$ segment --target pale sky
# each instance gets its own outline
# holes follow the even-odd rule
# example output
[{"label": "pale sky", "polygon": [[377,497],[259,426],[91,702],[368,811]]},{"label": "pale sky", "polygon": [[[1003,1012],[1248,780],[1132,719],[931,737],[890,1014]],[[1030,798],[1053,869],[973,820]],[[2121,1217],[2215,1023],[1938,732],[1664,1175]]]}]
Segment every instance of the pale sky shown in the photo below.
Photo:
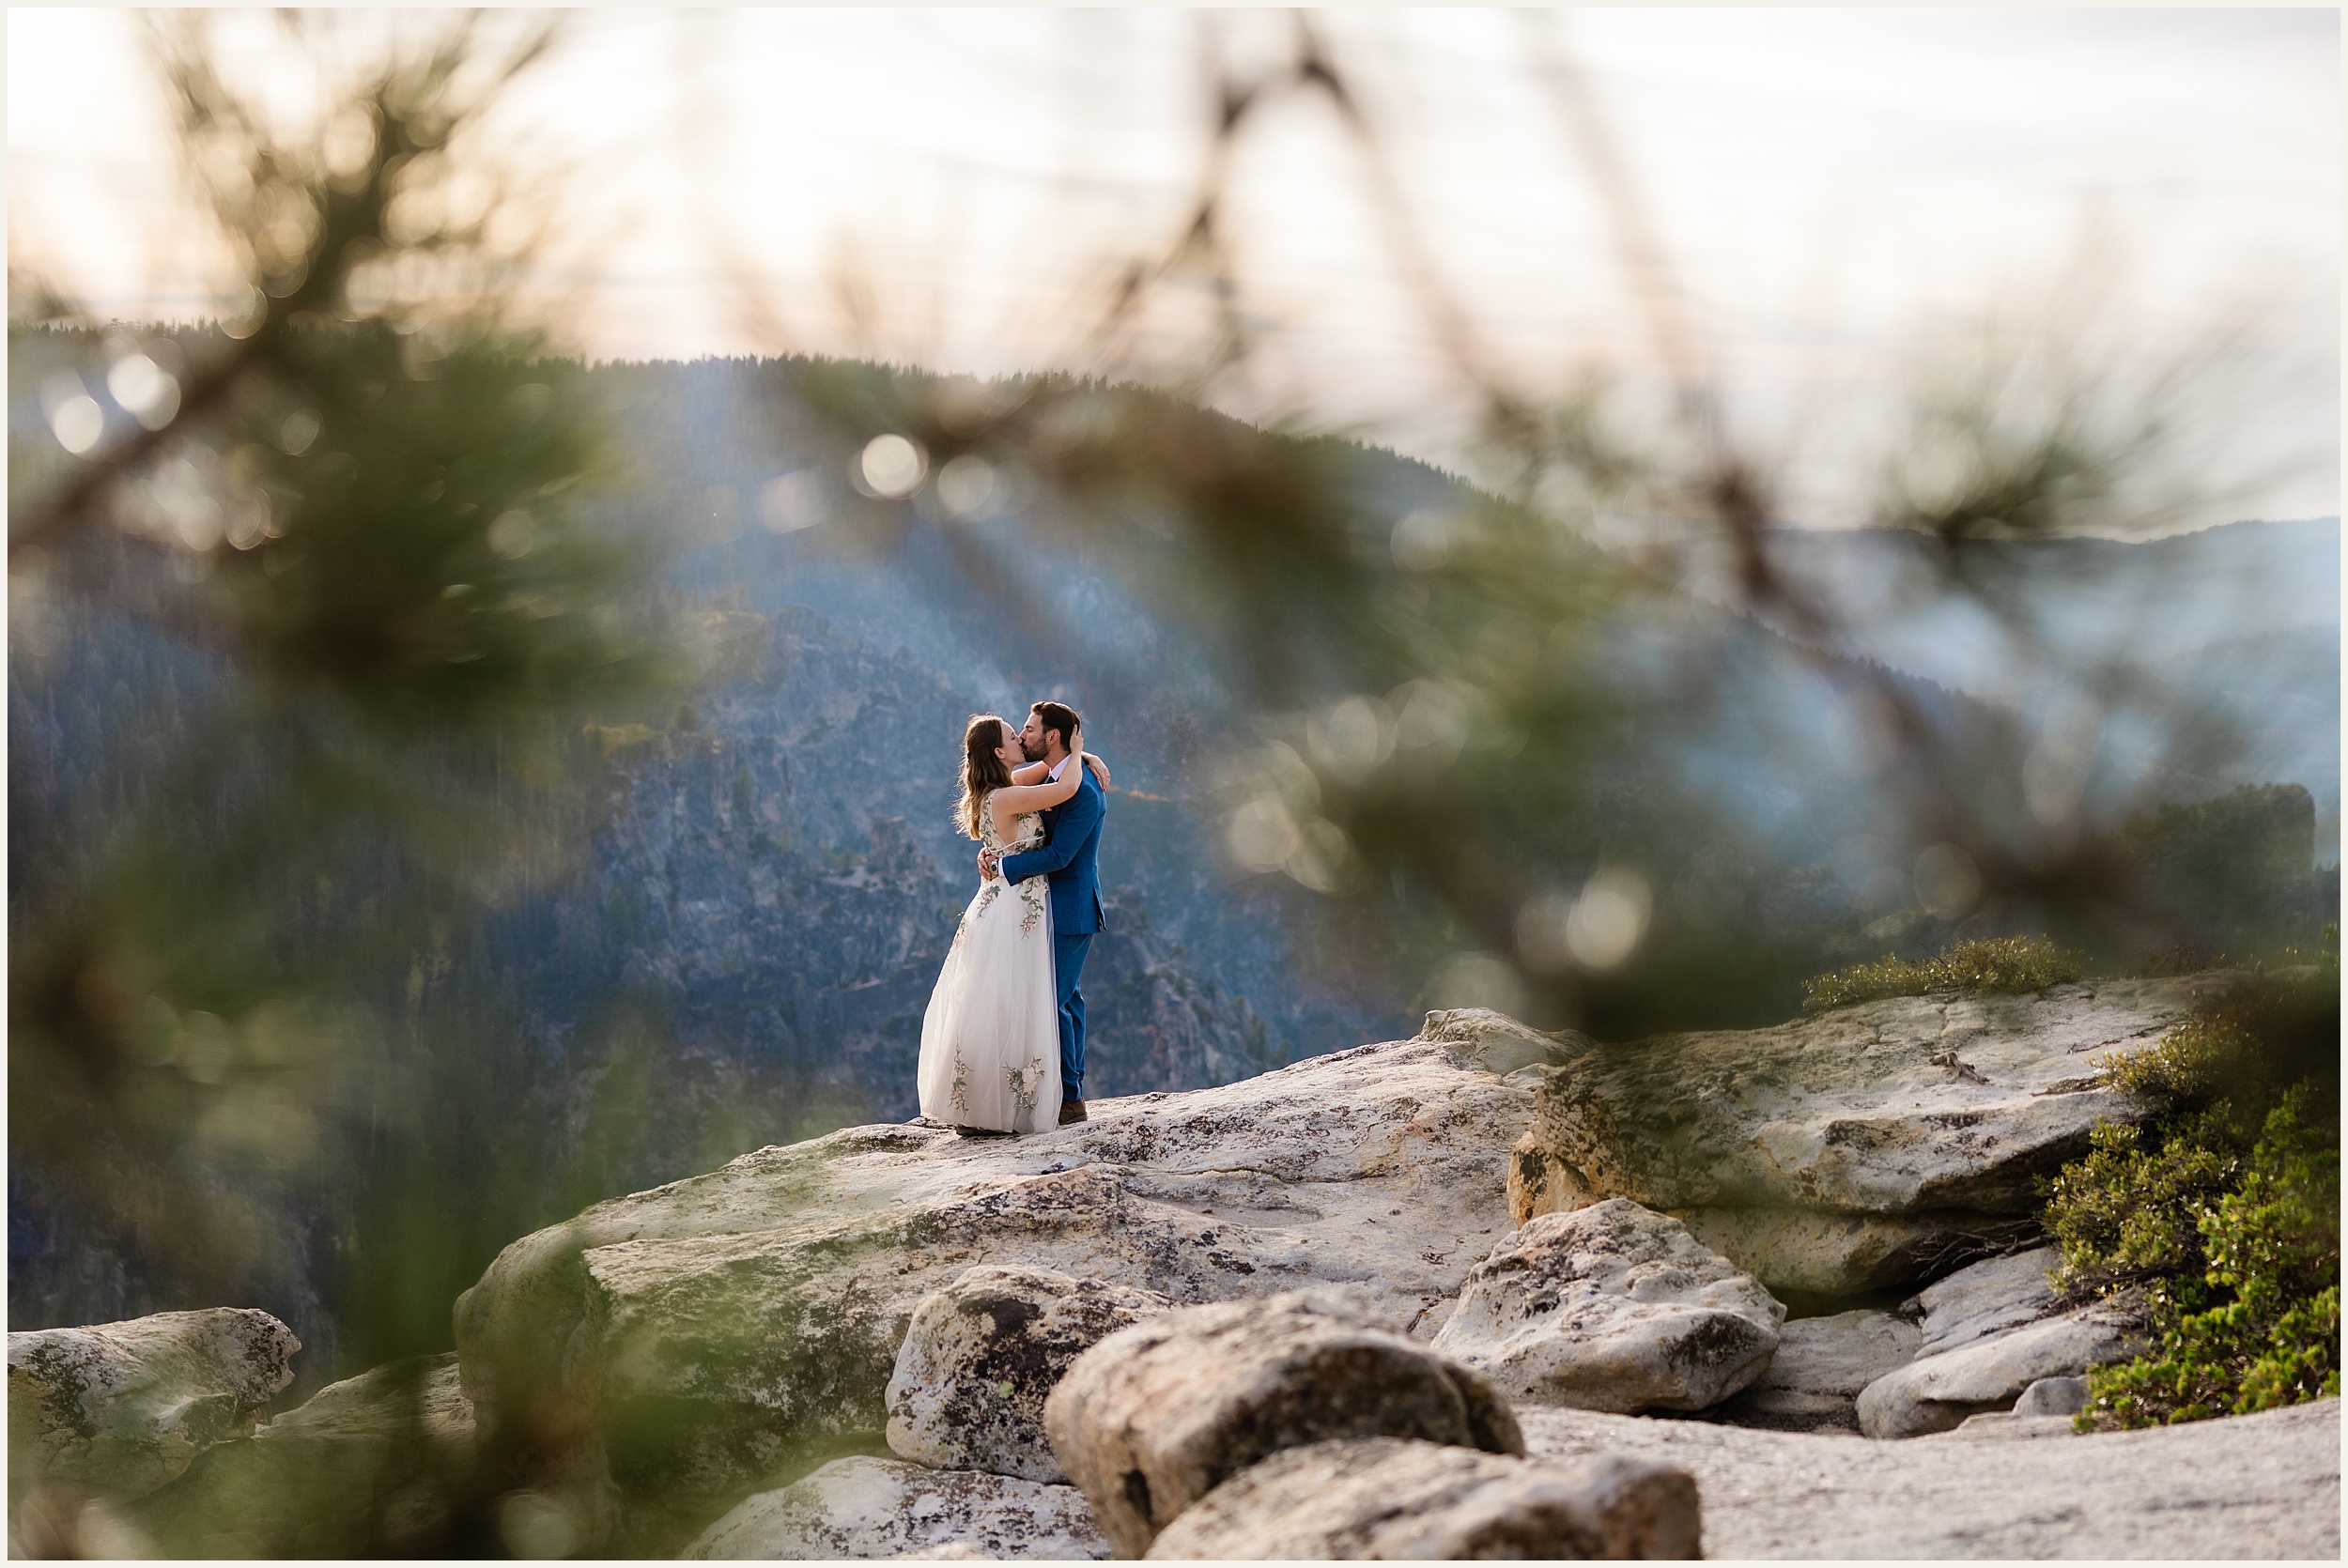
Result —
[{"label": "pale sky", "polygon": [[[2155,355],[2222,318],[2239,326],[2229,382],[2211,385],[2209,462],[2267,476],[2224,515],[2310,516],[2338,511],[2340,62],[2338,12],[2327,10],[1618,10],[1539,19],[1584,72],[1670,256],[1743,429],[1834,455],[1872,428],[1924,335],[1991,307],[2025,324],[2093,228],[2123,264],[2095,288],[2105,346]],[[1115,261],[1162,251],[1185,210],[1203,156],[1202,37],[1219,26],[1230,58],[1276,53],[1289,23],[1274,12],[873,10],[592,11],[509,108],[513,126],[580,170],[564,212],[576,346],[599,356],[668,357],[799,346],[984,372],[1069,364],[1084,314],[1070,300]],[[1648,351],[1598,206],[1537,69],[1522,17],[1448,9],[1331,12],[1316,18],[1388,149],[1409,220],[1489,356],[1532,388],[1554,388],[1594,357],[1639,364]],[[1324,107],[1301,101],[1255,124],[1238,146],[1230,210],[1249,309],[1264,333],[1257,381],[1225,397],[1245,413],[1294,408],[1450,463],[1460,403],[1384,244],[1355,159]],[[104,315],[193,315],[200,266],[169,203],[165,152],[131,23],[116,11],[11,10],[8,41],[11,255],[37,261]],[[786,343],[746,323],[727,284],[726,256],[739,257],[790,328]],[[827,279],[843,265],[869,282],[878,325],[859,336],[833,308]],[[1832,482],[1803,491],[1815,521],[1836,521]]]}]

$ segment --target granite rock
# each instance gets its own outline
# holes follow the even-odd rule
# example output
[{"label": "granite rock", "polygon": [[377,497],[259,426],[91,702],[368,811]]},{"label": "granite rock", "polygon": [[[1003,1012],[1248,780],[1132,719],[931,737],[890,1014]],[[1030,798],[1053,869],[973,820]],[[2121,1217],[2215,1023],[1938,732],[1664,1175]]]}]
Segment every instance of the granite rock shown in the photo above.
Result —
[{"label": "granite rock", "polygon": [[2081,1151],[2097,1120],[2140,1121],[2150,1108],[2103,1083],[2093,1058],[2145,1051],[2203,999],[2239,983],[2229,971],[2176,978],[2100,980],[2059,985],[2037,996],[1939,994],[1877,1000],[1763,1029],[1677,1034],[1617,1045],[1558,1039],[1560,1063],[1543,1068],[1528,1157],[1521,1152],[1511,1184],[1567,1208],[1617,1195],[1657,1209],[1746,1208],[1910,1216],[1947,1210],[2016,1218],[2035,1209],[2034,1180]]},{"label": "granite rock", "polygon": [[1954,1428],[1975,1414],[2011,1412],[2022,1391],[2039,1379],[2082,1376],[2090,1367],[2129,1358],[2146,1349],[2140,1303],[2127,1294],[2067,1309],[2054,1289],[2050,1271],[2060,1260],[2054,1248],[2043,1248],[1973,1265],[1918,1294],[1923,1315],[1917,1359],[1872,1383],[1860,1394],[1856,1407],[1861,1432],[1878,1438],[1910,1437]]},{"label": "granite rock", "polygon": [[1523,1449],[1513,1416],[1480,1375],[1378,1324],[1369,1299],[1355,1292],[1323,1289],[1177,1311],[1114,1334],[1080,1357],[1045,1405],[1045,1425],[1064,1469],[1089,1499],[1102,1529],[1123,1556],[1139,1557],[1160,1530],[1224,1480],[1278,1451],[1333,1438],[1384,1436],[1517,1454]]},{"label": "granite rock", "polygon": [[1924,1357],[1870,1385],[1855,1403],[1861,1432],[1877,1438],[1908,1437],[1948,1429],[1981,1412],[2009,1413],[2024,1389],[2043,1378],[2082,1376],[2089,1368],[2139,1356],[2150,1345],[2133,1302],[2116,1301],[2076,1309],[1939,1355]]},{"label": "granite rock", "polygon": [[2024,1389],[2012,1408],[2012,1414],[2022,1418],[2074,1417],[2085,1408],[2089,1399],[2088,1381],[2084,1376],[2061,1376],[2035,1380]]},{"label": "granite rock", "polygon": [[937,1468],[984,1470],[1043,1483],[1067,1480],[1043,1429],[1044,1400],[1079,1355],[1112,1333],[1170,1309],[1171,1300],[1159,1293],[1017,1266],[984,1265],[967,1270],[917,1306],[887,1389],[888,1445],[900,1457]]},{"label": "granite rock", "polygon": [[897,1460],[862,1456],[832,1461],[792,1485],[750,1496],[704,1530],[679,1556],[702,1560],[828,1560],[907,1557],[1012,1560],[1090,1560],[1108,1556],[1108,1545],[1094,1526],[1083,1497],[1074,1488],[971,1470],[942,1470]]},{"label": "granite rock", "polygon": [[[624,1516],[643,1497],[700,1498],[719,1508],[780,1471],[881,1440],[898,1347],[919,1301],[976,1264],[1018,1264],[1152,1291],[1192,1304],[1322,1284],[1359,1283],[1389,1327],[1424,1337],[1440,1325],[1469,1269],[1508,1228],[1504,1195],[1506,1150],[1532,1113],[1528,1074],[1504,1079],[1444,1041],[1412,1040],[1341,1051],[1225,1087],[1092,1102],[1090,1121],[1015,1140],[963,1140],[945,1128],[873,1125],[747,1155],[714,1173],[607,1203],[508,1246],[456,1306],[456,1336],[464,1386],[489,1431],[507,1422],[578,1436],[572,1458],[585,1487],[607,1486]],[[657,1448],[633,1447],[624,1436],[656,1422],[666,1437]]]},{"label": "granite rock", "polygon": [[2340,1400],[2317,1404],[2146,1430],[2069,1437],[2066,1422],[2046,1418],[2026,1424],[2055,1429],[2018,1456],[2007,1444],[2019,1422],[1893,1443],[1539,1407],[1520,1412],[1532,1457],[1568,1462],[1623,1455],[1687,1470],[1702,1492],[1705,1551],[1719,1559],[1903,1560],[2340,1559],[2341,1545]]},{"label": "granite rock", "polygon": [[1283,1451],[1224,1482],[1161,1532],[1148,1554],[1151,1560],[1237,1560],[1692,1559],[1702,1556],[1700,1510],[1695,1482],[1683,1470],[1647,1461],[1609,1456],[1574,1465],[1545,1464],[1448,1446],[1383,1437],[1327,1441]]},{"label": "granite rock", "polygon": [[1797,1292],[1826,1299],[1851,1297],[1938,1278],[1982,1257],[2002,1253],[2039,1238],[2036,1218],[1944,1209],[1897,1215],[1876,1215],[1819,1210],[1697,1207],[1671,1211],[1701,1244],[1723,1255],[1774,1291]]},{"label": "granite rock", "polygon": [[54,1486],[124,1501],[147,1495],[179,1476],[210,1445],[251,1431],[258,1408],[291,1383],[299,1341],[280,1320],[257,1309],[220,1308],[164,1314],[108,1324],[10,1332],[8,1337],[10,1493]]},{"label": "granite rock", "polygon": [[454,1354],[393,1362],[321,1390],[303,1405],[258,1426],[250,1438],[216,1444],[177,1480],[133,1505],[130,1516],[144,1532],[177,1555],[224,1559],[341,1558],[390,1551],[432,1552],[468,1480],[475,1453],[473,1414],[458,1385]]},{"label": "granite rock", "polygon": [[1778,1347],[1767,1369],[1744,1390],[1710,1411],[1717,1419],[1740,1425],[1787,1431],[1859,1433],[1856,1397],[1870,1384],[1912,1360],[1922,1339],[1917,1326],[1886,1311],[1861,1310],[1795,1320],[1783,1325]]},{"label": "granite rock", "polygon": [[2039,1247],[1977,1262],[1935,1283],[1913,1298],[1912,1309],[1920,1319],[1919,1357],[1937,1356],[2047,1318],[2061,1310],[2053,1275],[2061,1261],[2057,1248]]},{"label": "granite rock", "polygon": [[1505,1398],[1627,1412],[1652,1409],[1701,1410],[1738,1391],[1762,1373],[1778,1345],[1784,1309],[1748,1275],[1693,1240],[1680,1222],[1623,1199],[1609,1199],[1582,1209],[1537,1218],[1470,1272],[1458,1307],[1435,1337],[1434,1346],[1487,1373]]},{"label": "granite rock", "polygon": [[1968,1417],[1954,1429],[1923,1435],[1918,1441],[1986,1440],[2007,1441],[2078,1437],[2070,1417],[2017,1414],[2010,1411],[1988,1411]]}]

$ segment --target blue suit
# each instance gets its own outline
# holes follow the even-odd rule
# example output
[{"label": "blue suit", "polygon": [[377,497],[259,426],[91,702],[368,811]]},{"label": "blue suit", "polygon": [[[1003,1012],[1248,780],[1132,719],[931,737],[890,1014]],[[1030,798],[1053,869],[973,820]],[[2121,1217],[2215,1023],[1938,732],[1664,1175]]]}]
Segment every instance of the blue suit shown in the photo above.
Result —
[{"label": "blue suit", "polygon": [[999,872],[1012,885],[1035,875],[1046,875],[1054,930],[1054,969],[1058,1002],[1063,1098],[1081,1100],[1085,1060],[1084,1004],[1078,983],[1093,935],[1105,929],[1095,861],[1105,813],[1105,794],[1080,758],[1070,761],[1083,772],[1077,791],[1069,800],[1042,813],[1047,840],[1038,849],[1003,856]]}]

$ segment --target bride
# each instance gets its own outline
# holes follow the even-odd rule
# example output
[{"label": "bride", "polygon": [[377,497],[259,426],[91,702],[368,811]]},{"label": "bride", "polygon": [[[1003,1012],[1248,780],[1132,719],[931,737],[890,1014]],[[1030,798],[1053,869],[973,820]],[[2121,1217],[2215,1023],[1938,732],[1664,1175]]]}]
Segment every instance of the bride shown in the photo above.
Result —
[{"label": "bride", "polygon": [[[1062,1096],[1051,919],[1044,877],[1030,876],[1014,889],[996,875],[984,880],[962,917],[924,1017],[917,1076],[920,1115],[965,1131],[1030,1132],[1057,1128]],[[1040,812],[1072,798],[1082,781],[1078,768],[1063,767],[1059,780],[1048,780],[1044,762],[1027,762],[1016,732],[996,715],[973,715],[965,729],[957,829],[997,855],[1031,848],[1043,840]],[[1082,752],[1080,735],[1070,735],[1070,746],[1105,785],[1107,776],[1099,760]]]}]

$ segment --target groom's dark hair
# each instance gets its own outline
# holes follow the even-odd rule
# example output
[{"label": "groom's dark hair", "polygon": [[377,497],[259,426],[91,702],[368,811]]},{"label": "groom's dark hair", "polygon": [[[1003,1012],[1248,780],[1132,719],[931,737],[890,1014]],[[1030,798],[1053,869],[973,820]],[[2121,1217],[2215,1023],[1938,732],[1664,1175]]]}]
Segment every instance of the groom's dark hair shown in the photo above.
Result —
[{"label": "groom's dark hair", "polygon": [[1032,703],[1030,711],[1041,716],[1045,731],[1058,733],[1063,750],[1074,750],[1074,737],[1081,725],[1081,717],[1072,707],[1057,701],[1048,699]]}]

